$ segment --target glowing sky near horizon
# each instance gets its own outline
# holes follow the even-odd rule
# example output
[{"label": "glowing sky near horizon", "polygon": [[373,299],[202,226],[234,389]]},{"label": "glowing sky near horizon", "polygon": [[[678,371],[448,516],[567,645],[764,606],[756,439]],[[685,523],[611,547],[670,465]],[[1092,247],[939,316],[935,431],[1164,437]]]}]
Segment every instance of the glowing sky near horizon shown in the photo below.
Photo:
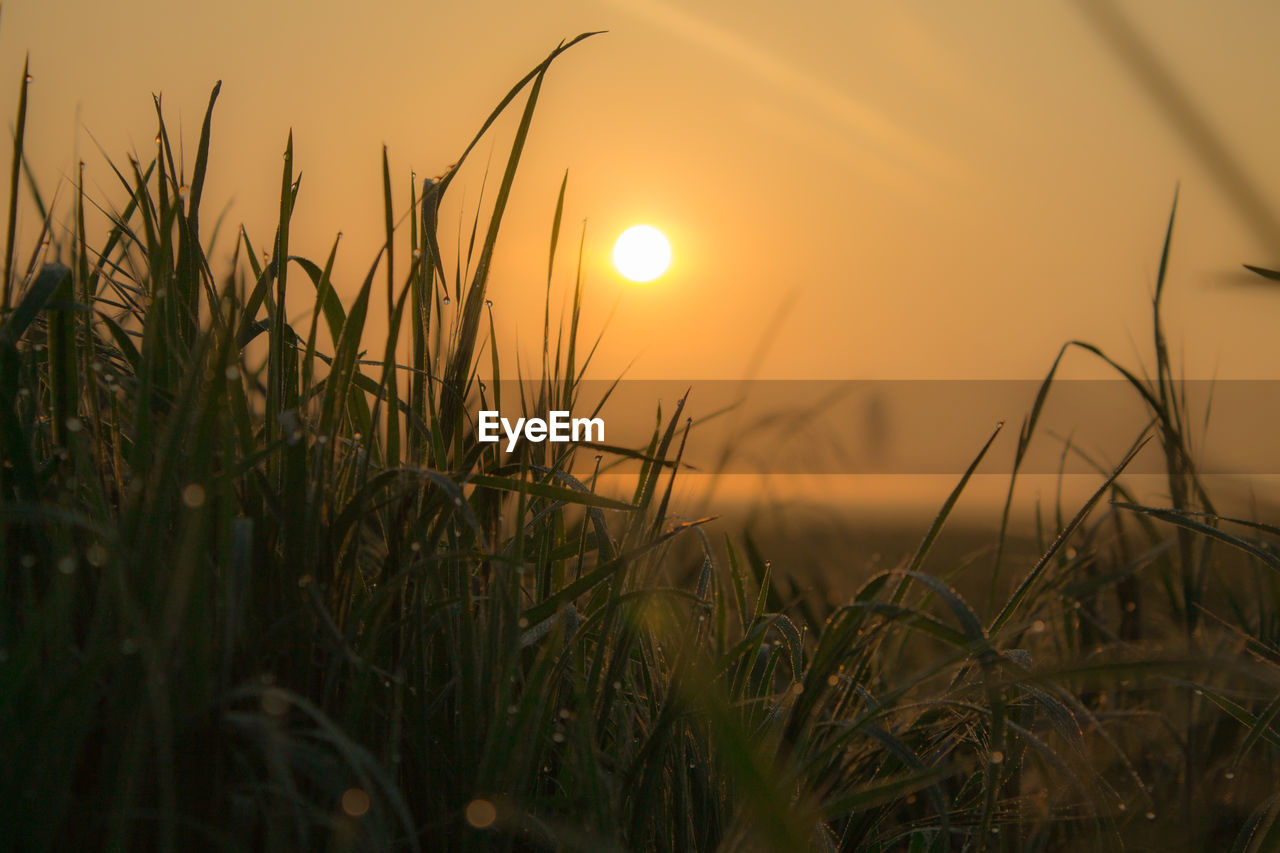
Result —
[{"label": "glowing sky near horizon", "polygon": [[[556,270],[557,298],[572,281],[581,236],[588,298],[582,326],[593,333],[612,317],[594,367],[605,378],[636,362],[630,376],[735,378],[750,365],[770,377],[1036,377],[1069,337],[1096,341],[1127,362],[1148,351],[1148,300],[1175,183],[1182,185],[1169,295],[1171,329],[1190,376],[1280,376],[1280,290],[1239,285],[1239,263],[1280,264],[1280,246],[1262,244],[1214,180],[1072,3],[822,3],[710,2],[386,3],[359,9],[334,2],[179,4],[148,0],[112,3],[9,0],[0,19],[0,111],[12,117],[24,51],[31,52],[30,160],[48,196],[83,156],[91,194],[119,198],[94,142],[121,159],[128,150],[148,151],[155,127],[150,92],[162,91],[171,123],[181,122],[189,163],[210,86],[222,78],[207,204],[269,244],[284,140],[291,127],[303,183],[293,230],[295,252],[323,257],[340,229],[339,284],[353,292],[381,241],[381,144],[389,145],[398,203],[407,205],[409,172],[436,175],[455,159],[499,97],[560,40],[587,30],[608,29],[557,59],[547,79],[498,249],[491,285],[498,327],[530,352],[540,332],[548,237],[560,179],[570,173]],[[1270,39],[1280,28],[1280,6],[1265,1],[1215,5],[1182,0],[1119,4],[1244,166],[1262,198],[1280,200],[1280,113],[1270,108],[1280,63]],[[609,262],[614,238],[633,222],[653,222],[682,248],[679,266],[645,288],[626,284]],[[475,151],[448,212],[468,230],[486,164],[491,170],[487,206],[514,127],[508,118]],[[230,226],[220,236],[223,263],[233,241]]]}]

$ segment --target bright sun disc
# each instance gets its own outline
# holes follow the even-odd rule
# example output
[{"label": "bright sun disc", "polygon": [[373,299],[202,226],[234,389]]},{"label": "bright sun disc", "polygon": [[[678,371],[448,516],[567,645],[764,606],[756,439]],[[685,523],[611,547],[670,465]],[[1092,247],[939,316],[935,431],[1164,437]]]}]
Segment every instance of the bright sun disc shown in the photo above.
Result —
[{"label": "bright sun disc", "polygon": [[614,265],[623,276],[634,282],[646,282],[654,280],[665,272],[669,266],[672,258],[671,246],[665,236],[657,229],[648,225],[636,225],[624,231],[616,241],[613,252]]}]

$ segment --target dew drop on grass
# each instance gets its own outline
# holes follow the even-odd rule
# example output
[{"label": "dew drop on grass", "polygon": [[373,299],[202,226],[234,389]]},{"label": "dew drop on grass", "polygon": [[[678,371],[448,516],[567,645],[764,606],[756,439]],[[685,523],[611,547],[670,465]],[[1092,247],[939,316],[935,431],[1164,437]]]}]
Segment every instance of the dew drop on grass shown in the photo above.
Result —
[{"label": "dew drop on grass", "polygon": [[508,715],[515,715],[518,710],[517,706],[513,704],[509,704],[506,709]]},{"label": "dew drop on grass", "polygon": [[996,765],[1003,764],[1005,757],[1002,751],[994,750],[990,754],[990,760],[991,764]]},{"label": "dew drop on grass", "polygon": [[341,800],[341,805],[344,812],[351,817],[359,818],[366,814],[370,807],[370,799],[368,794],[360,788],[354,787],[343,793]]},{"label": "dew drop on grass", "polygon": [[1232,771],[1227,771],[1224,775],[1226,780],[1230,781],[1235,779],[1236,774]]},{"label": "dew drop on grass", "polygon": [[182,500],[185,505],[190,508],[197,508],[201,506],[205,503],[206,496],[204,488],[200,484],[192,483],[184,488],[182,494]]},{"label": "dew drop on grass", "polygon": [[95,542],[86,550],[86,558],[90,564],[96,567],[100,567],[106,563],[107,559],[107,550],[101,543]]},{"label": "dew drop on grass", "polygon": [[227,367],[224,373],[226,379],[232,381],[239,379],[240,373],[237,366],[232,365],[232,366]]},{"label": "dew drop on grass", "polygon": [[269,688],[263,692],[261,699],[261,705],[264,712],[271,716],[279,717],[287,713],[290,704],[287,695],[281,690],[274,688]]},{"label": "dew drop on grass", "polygon": [[565,736],[560,732],[555,732],[552,736],[553,742],[558,743],[563,743],[565,740]]},{"label": "dew drop on grass", "polygon": [[1127,804],[1121,801],[1118,805],[1118,810],[1121,812],[1127,812]]},{"label": "dew drop on grass", "polygon": [[468,803],[465,810],[465,818],[468,824],[477,829],[484,829],[493,825],[497,818],[497,812],[493,803],[486,799],[478,798]]},{"label": "dew drop on grass", "polygon": [[522,628],[527,628],[529,624],[528,619],[524,617],[520,617],[517,623],[518,627]]},{"label": "dew drop on grass", "polygon": [[58,562],[57,567],[59,572],[65,575],[70,575],[75,572],[76,564],[76,558],[72,555],[68,555],[61,558]]},{"label": "dew drop on grass", "polygon": [[489,299],[486,299],[485,303],[487,308],[492,308],[493,304],[493,300]]},{"label": "dew drop on grass", "polygon": [[443,305],[449,305],[451,300],[449,296],[445,295],[442,300]]}]

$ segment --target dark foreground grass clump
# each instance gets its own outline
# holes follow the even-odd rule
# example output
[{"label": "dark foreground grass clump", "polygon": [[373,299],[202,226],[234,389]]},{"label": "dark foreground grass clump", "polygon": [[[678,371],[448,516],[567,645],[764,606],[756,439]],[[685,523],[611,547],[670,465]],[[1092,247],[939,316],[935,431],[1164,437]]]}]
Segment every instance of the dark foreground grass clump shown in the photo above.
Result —
[{"label": "dark foreground grass clump", "polygon": [[[1148,406],[1168,470],[1169,506],[1138,507],[1109,469],[1089,503],[1045,526],[1040,560],[1019,566],[998,547],[978,568],[991,574],[989,601],[966,602],[926,558],[968,476],[901,567],[869,578],[854,598],[825,612],[799,605],[751,543],[712,548],[698,524],[668,520],[669,496],[687,429],[678,406],[637,450],[522,444],[509,454],[475,439],[476,409],[571,410],[589,353],[577,348],[581,276],[567,328],[546,331],[542,373],[519,400],[505,400],[485,293],[490,259],[544,76],[564,44],[510,91],[481,131],[523,93],[527,97],[487,226],[460,258],[442,255],[435,215],[456,171],[409,188],[411,215],[400,225],[384,158],[387,243],[348,305],[331,279],[336,248],[320,263],[290,254],[290,218],[301,191],[286,147],[278,225],[265,261],[241,230],[234,269],[219,277],[208,265],[200,218],[215,91],[189,176],[179,165],[160,111],[155,158],[114,169],[123,192],[101,246],[85,242],[91,206],[77,185],[66,239],[47,210],[42,241],[22,256],[13,244],[27,89],[16,127],[0,325],[0,835],[22,850],[742,850],[954,851],[1276,849],[1280,663],[1280,529],[1218,517],[1189,452],[1188,422],[1158,320],[1165,266],[1155,293],[1156,374],[1148,380],[1121,369]],[[624,501],[569,475],[578,452],[634,465],[636,490]],[[386,287],[389,336],[382,352],[364,353],[361,343],[374,287]],[[291,288],[313,294],[314,313],[296,329],[282,311]],[[1052,373],[1021,430],[1019,461],[1032,438]],[[700,556],[692,567],[671,546],[692,537]],[[395,229],[408,229],[409,256],[395,256]],[[551,232],[554,262],[564,189]],[[394,364],[403,337],[412,360]]]}]

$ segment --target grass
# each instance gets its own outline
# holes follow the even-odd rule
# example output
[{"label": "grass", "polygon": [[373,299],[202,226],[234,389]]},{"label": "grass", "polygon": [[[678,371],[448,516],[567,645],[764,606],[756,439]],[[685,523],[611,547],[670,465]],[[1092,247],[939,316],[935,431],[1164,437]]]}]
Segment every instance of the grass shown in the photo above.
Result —
[{"label": "grass", "polygon": [[[688,429],[680,408],[660,414],[648,447],[605,454],[637,468],[635,493],[621,500],[567,474],[575,448],[522,444],[509,454],[475,439],[475,409],[570,410],[593,349],[579,344],[580,271],[568,324],[553,328],[549,304],[565,189],[554,207],[542,365],[532,394],[506,402],[485,286],[506,205],[548,67],[584,35],[556,49],[501,100],[475,140],[507,109],[523,110],[486,226],[456,258],[442,254],[435,215],[457,171],[411,186],[403,225],[384,154],[385,245],[357,289],[331,280],[338,243],[321,263],[290,254],[290,219],[302,194],[286,142],[278,224],[265,259],[242,229],[231,271],[211,270],[199,220],[216,88],[187,175],[159,110],[155,156],[112,168],[122,193],[100,246],[85,240],[94,208],[78,183],[66,238],[39,201],[44,231],[24,264],[13,246],[23,161],[25,70],[15,137],[0,326],[0,729],[0,823],[21,850],[521,850],[554,849],[958,851],[1278,849],[1276,769],[1280,739],[1280,528],[1218,515],[1191,455],[1191,418],[1173,375],[1160,316],[1173,216],[1153,300],[1155,374],[1147,378],[1084,342],[1064,346],[1021,428],[1016,461],[1022,460],[1061,359],[1076,351],[1107,360],[1145,401],[1167,470],[1168,506],[1139,506],[1122,484],[1123,464],[1101,470],[1094,499],[1042,521],[1040,559],[1017,566],[1001,544],[974,567],[988,590],[975,605],[952,587],[961,568],[930,565],[929,556],[970,476],[964,475],[911,556],[836,607],[805,606],[748,537],[712,544],[700,524],[669,519],[671,490]],[[382,353],[362,350],[372,294],[385,278],[389,334]],[[315,294],[306,328],[294,328],[282,310],[293,289]],[[407,227],[409,256],[397,255],[397,232]],[[402,338],[412,359],[394,363]]]}]

